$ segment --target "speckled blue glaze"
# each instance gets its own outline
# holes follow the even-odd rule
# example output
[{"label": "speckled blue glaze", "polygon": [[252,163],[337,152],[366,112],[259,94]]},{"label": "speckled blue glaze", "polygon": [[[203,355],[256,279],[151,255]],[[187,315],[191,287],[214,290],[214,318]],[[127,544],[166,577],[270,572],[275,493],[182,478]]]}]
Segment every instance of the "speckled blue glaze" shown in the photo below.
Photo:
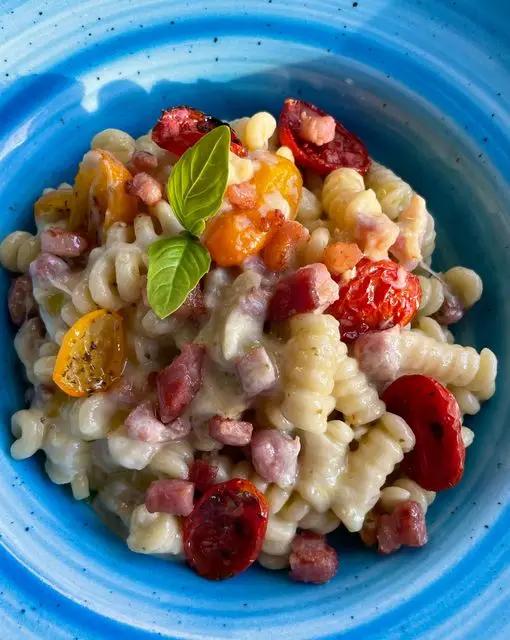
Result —
[{"label": "speckled blue glaze", "polygon": [[[276,112],[285,95],[303,96],[338,115],[368,143],[371,153],[403,175],[427,198],[439,224],[438,267],[459,263],[476,268],[485,280],[485,296],[458,331],[459,340],[490,347],[500,355],[499,391],[479,416],[466,421],[477,433],[461,486],[440,496],[429,512],[430,542],[426,548],[381,559],[342,535],[335,539],[341,552],[341,571],[329,585],[314,587],[290,583],[283,572],[271,573],[256,568],[233,580],[217,584],[201,580],[183,566],[131,553],[101,525],[87,504],[73,502],[67,489],[49,483],[39,459],[16,463],[9,458],[9,414],[23,405],[23,385],[11,342],[12,333],[3,304],[0,311],[3,339],[0,399],[0,640],[82,640],[170,638],[442,640],[508,639],[510,635],[510,438],[509,383],[510,165],[509,5],[507,1],[387,0],[271,0],[81,0],[4,0],[0,5],[0,235],[31,224],[31,204],[43,188],[70,178],[93,133],[109,125],[140,134],[150,127],[162,106],[186,102],[228,118],[266,108]],[[0,274],[0,298],[5,300],[8,278]]]}]

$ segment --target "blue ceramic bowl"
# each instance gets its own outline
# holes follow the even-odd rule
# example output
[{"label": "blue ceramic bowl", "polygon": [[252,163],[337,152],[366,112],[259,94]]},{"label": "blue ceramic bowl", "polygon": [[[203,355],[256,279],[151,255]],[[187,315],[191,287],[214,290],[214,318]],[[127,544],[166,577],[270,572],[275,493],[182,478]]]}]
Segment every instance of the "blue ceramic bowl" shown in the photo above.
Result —
[{"label": "blue ceramic bowl", "polygon": [[[219,583],[205,582],[185,567],[130,553],[97,519],[87,504],[73,502],[68,490],[49,483],[39,459],[16,463],[9,458],[9,414],[23,405],[23,383],[11,343],[12,331],[2,304],[1,323],[4,346],[1,359],[0,500],[0,638],[48,640],[134,638],[307,638],[468,640],[510,637],[510,513],[509,346],[510,148],[509,7],[507,0],[416,0],[234,0],[50,0],[8,0],[0,3],[0,234],[31,226],[31,205],[43,187],[70,179],[94,132],[113,125],[139,135],[150,127],[162,107],[185,102],[227,118],[266,108],[276,113],[285,96],[303,97],[334,113],[367,142],[372,154],[395,169],[425,195],[438,221],[439,243],[436,267],[461,263],[480,271],[486,286],[483,299],[458,329],[459,340],[490,347],[500,356],[499,392],[469,424],[477,433],[461,486],[441,495],[430,511],[430,545],[382,559],[349,540],[338,539],[342,565],[336,579],[321,587],[293,584],[284,575],[255,568],[235,579]],[[8,277],[0,274],[0,298],[6,296]]]}]

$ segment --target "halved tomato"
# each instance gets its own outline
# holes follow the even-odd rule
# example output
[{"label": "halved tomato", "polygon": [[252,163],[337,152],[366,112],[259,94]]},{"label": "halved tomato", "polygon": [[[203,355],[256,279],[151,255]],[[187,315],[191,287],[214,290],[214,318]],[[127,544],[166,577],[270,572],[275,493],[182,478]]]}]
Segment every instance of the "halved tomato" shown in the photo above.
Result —
[{"label": "halved tomato", "polygon": [[133,177],[126,167],[109,152],[99,149],[94,149],[85,154],[76,177],[73,192],[73,198],[70,221],[71,230],[84,229],[95,231],[91,227],[102,226],[106,229],[116,222],[131,223],[137,214],[137,199],[126,192],[126,185]]},{"label": "halved tomato", "polygon": [[125,365],[125,343],[122,318],[118,313],[101,309],[87,314],[74,323],[65,335],[58,353],[53,373],[53,380],[58,387],[68,395],[75,397],[85,396],[93,392],[106,389],[121,376]]}]

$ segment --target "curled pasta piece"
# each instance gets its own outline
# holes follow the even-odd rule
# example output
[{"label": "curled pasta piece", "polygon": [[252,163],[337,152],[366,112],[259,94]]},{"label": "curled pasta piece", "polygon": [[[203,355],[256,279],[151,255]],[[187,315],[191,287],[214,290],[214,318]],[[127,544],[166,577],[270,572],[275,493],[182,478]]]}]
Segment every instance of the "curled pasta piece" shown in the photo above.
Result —
[{"label": "curled pasta piece", "polygon": [[108,434],[108,447],[109,453],[114,463],[126,469],[139,470],[143,469],[148,466],[151,461],[161,448],[161,445],[132,439],[128,437],[126,428],[123,426]]},{"label": "curled pasta piece", "polygon": [[413,324],[413,328],[417,331],[419,331],[425,335],[430,337],[439,342],[448,343],[453,343],[454,341],[453,335],[445,326],[440,324],[434,319],[430,317],[426,317],[418,316],[417,320]]},{"label": "curled pasta piece", "polygon": [[297,211],[297,220],[305,226],[316,221],[320,218],[322,211],[321,201],[314,193],[305,187],[303,187],[301,193]]},{"label": "curled pasta piece", "polygon": [[480,299],[483,292],[483,283],[479,275],[474,271],[468,268],[460,266],[456,266],[446,271],[443,275],[444,280],[454,294],[458,296],[465,308],[470,308]]},{"label": "curled pasta piece", "polygon": [[72,434],[84,440],[94,440],[105,438],[121,421],[118,404],[112,395],[104,392],[97,392],[86,398],[74,400],[69,403],[69,422]]},{"label": "curled pasta piece", "polygon": [[91,142],[91,149],[101,149],[109,152],[117,158],[122,163],[127,164],[131,158],[135,150],[135,140],[128,133],[118,129],[112,128],[108,128],[97,133],[93,138]]},{"label": "curled pasta piece", "polygon": [[444,301],[444,288],[442,283],[439,278],[418,275],[422,294],[418,312],[422,316],[429,316],[437,312],[440,308]]},{"label": "curled pasta piece", "polygon": [[326,432],[322,434],[305,432],[300,435],[302,448],[299,467],[299,477],[296,488],[302,497],[318,512],[325,512],[330,508],[332,496],[339,476],[343,472],[349,443],[353,438],[352,430],[347,424],[339,420],[328,421]]},{"label": "curled pasta piece", "polygon": [[178,518],[169,514],[157,512],[153,513],[148,512],[144,504],[136,507],[132,513],[129,526],[129,534],[127,540],[128,547],[134,552],[146,554],[168,554],[177,555],[182,552],[182,538],[181,525]]},{"label": "curled pasta piece", "polygon": [[473,443],[475,435],[473,431],[469,428],[465,426],[462,426],[461,431],[461,435],[463,443],[466,448],[470,446]]},{"label": "curled pasta piece", "polygon": [[272,555],[261,551],[257,559],[258,563],[263,567],[270,570],[278,570],[283,569],[289,566],[289,554],[277,555]]},{"label": "curled pasta piece", "polygon": [[385,405],[379,397],[377,390],[368,380],[364,373],[360,371],[357,360],[348,356],[346,344],[338,342],[336,364],[334,378],[335,382],[333,392],[337,410],[342,412],[346,421],[353,426],[366,424],[381,417],[385,410]]},{"label": "curled pasta piece", "polygon": [[14,231],[3,239],[0,245],[0,261],[3,267],[14,272],[24,273],[28,272],[29,265],[40,254],[40,243],[39,238],[25,231]]},{"label": "curled pasta piece", "polygon": [[231,125],[234,129],[243,143],[250,151],[268,149],[270,140],[275,132],[277,123],[274,117],[269,112],[257,112],[253,116],[238,119],[231,122]]},{"label": "curled pasta piece", "polygon": [[149,208],[152,217],[156,218],[160,226],[161,226],[162,236],[172,237],[181,233],[184,229],[178,220],[169,203],[162,199],[157,203]]},{"label": "curled pasta piece", "polygon": [[302,252],[302,264],[313,264],[322,261],[325,250],[331,239],[331,234],[326,224],[321,224],[321,226],[317,226],[311,233]]},{"label": "curled pasta piece", "polygon": [[[434,219],[426,209],[422,199],[416,200],[415,194],[410,185],[392,171],[379,163],[372,161],[370,168],[365,178],[367,187],[373,189],[385,215],[396,222],[401,222],[400,226],[415,245],[412,251],[419,260],[418,249],[421,253],[421,258],[427,260],[432,254],[435,247],[435,230]],[[423,212],[418,210],[423,207]],[[406,251],[406,256],[410,255]]]},{"label": "curled pasta piece", "polygon": [[462,414],[475,415],[480,411],[481,406],[479,400],[473,392],[468,389],[450,386],[449,389],[455,397],[459,406],[460,410]]},{"label": "curled pasta piece", "polygon": [[228,185],[233,185],[242,183],[250,180],[253,178],[255,171],[253,161],[249,158],[242,158],[231,152],[229,154],[229,164]]},{"label": "curled pasta piece", "polygon": [[390,485],[382,489],[380,494],[379,505],[384,512],[391,513],[397,504],[411,500],[419,504],[424,514],[425,514],[437,495],[434,491],[427,491],[414,481],[405,477],[403,477],[396,480]]},{"label": "curled pasta piece", "polygon": [[190,443],[186,439],[181,441],[171,442],[163,445],[150,461],[149,467],[151,471],[163,474],[171,478],[182,479],[187,479],[188,475],[189,466],[193,460],[193,449]]},{"label": "curled pasta piece", "polygon": [[45,434],[45,419],[42,411],[35,409],[28,409],[15,412],[12,416],[11,421],[11,431],[16,440],[11,446],[10,450],[12,457],[18,460],[28,458],[35,454],[42,446]]},{"label": "curled pasta piece", "polygon": [[68,433],[63,426],[56,424],[51,424],[46,431],[42,448],[46,455],[45,469],[51,481],[57,484],[64,484],[71,483],[76,476],[86,474],[90,464],[90,445]]},{"label": "curled pasta piece", "polygon": [[381,204],[383,212],[392,220],[396,220],[400,215],[410,204],[413,193],[413,191],[409,184],[404,181],[388,168],[379,163],[372,161],[368,172],[365,179],[367,186],[373,190],[378,200]]},{"label": "curled pasta piece", "polygon": [[118,310],[130,303],[136,302],[140,297],[145,281],[144,277],[147,271],[147,258],[138,246],[131,244],[117,244],[105,250],[94,250],[100,252],[94,259],[88,277],[88,286],[92,300],[100,307],[110,310]]},{"label": "curled pasta piece", "polygon": [[129,527],[133,511],[143,500],[144,496],[143,492],[134,485],[130,477],[119,475],[114,475],[100,489],[94,502],[94,505],[100,512],[104,510],[119,517],[125,526]]},{"label": "curled pasta piece", "polygon": [[497,357],[488,349],[483,349],[479,355],[473,347],[466,347],[456,344],[449,344],[435,340],[415,330],[401,332],[399,337],[400,369],[402,373],[418,373],[435,378],[444,384],[456,387],[464,387],[475,394],[479,400],[485,400],[491,397],[495,390],[495,381],[497,370]]},{"label": "curled pasta piece", "polygon": [[414,434],[405,421],[400,417],[390,413],[385,413],[383,417],[375,424],[359,442],[359,446],[356,450],[348,452],[346,470],[339,478],[332,504],[332,509],[349,531],[360,531],[366,515],[379,499],[380,491],[386,480],[397,464],[401,462],[404,454],[412,449],[415,443]]},{"label": "curled pasta piece", "polygon": [[399,227],[384,214],[373,190],[365,188],[363,178],[355,169],[339,168],[330,173],[325,180],[322,195],[322,202],[325,210],[329,217],[340,229],[348,232],[367,256],[375,260],[387,258],[389,248],[395,243],[399,234]]},{"label": "curled pasta piece", "polygon": [[33,362],[33,377],[38,384],[52,384],[52,379],[53,371],[59,347],[55,342],[45,341],[40,345],[38,356]]},{"label": "curled pasta piece", "polygon": [[422,296],[419,311],[419,316],[429,316],[439,311],[445,299],[445,293],[444,289],[445,285],[458,298],[465,309],[472,307],[481,297],[483,290],[483,284],[479,275],[473,270],[460,266],[455,266],[437,277],[433,276],[428,277],[419,275],[419,278],[422,292]]},{"label": "curled pasta piece", "polygon": [[338,323],[331,315],[318,315],[309,313],[295,315],[290,321],[290,329],[291,337],[286,346],[283,370],[283,401],[281,407],[282,414],[297,428],[316,433],[326,432],[328,414],[334,409],[335,401],[332,395],[334,384],[335,364],[337,357],[337,345],[339,341]]}]

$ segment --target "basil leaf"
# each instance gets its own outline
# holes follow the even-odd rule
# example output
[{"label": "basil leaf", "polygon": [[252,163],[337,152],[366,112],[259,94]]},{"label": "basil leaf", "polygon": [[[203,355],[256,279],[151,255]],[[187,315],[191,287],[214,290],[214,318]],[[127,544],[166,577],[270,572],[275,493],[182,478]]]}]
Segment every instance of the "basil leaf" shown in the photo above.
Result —
[{"label": "basil leaf", "polygon": [[148,265],[147,294],[149,303],[155,313],[162,319],[168,316],[180,307],[189,293],[197,284],[203,275],[208,272],[211,260],[208,252],[199,242],[187,234],[184,234],[176,237],[160,239],[151,244],[148,249]]},{"label": "basil leaf", "polygon": [[205,221],[215,215],[221,205],[227,184],[231,133],[228,126],[222,125],[212,130],[184,153],[172,169],[167,186],[168,199],[180,223],[191,233],[198,236],[204,231]]}]

